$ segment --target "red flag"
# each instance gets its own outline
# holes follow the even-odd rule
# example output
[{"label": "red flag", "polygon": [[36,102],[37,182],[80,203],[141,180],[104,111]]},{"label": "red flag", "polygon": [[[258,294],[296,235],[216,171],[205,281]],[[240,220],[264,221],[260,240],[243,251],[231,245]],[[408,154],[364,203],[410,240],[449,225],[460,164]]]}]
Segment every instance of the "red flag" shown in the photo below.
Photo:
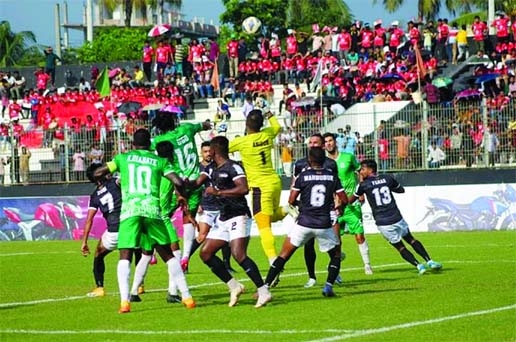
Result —
[{"label": "red flag", "polygon": [[417,68],[418,72],[418,77],[422,79],[424,79],[427,74],[427,71],[422,58],[421,53],[418,46],[417,47],[417,43],[415,43],[414,46],[415,51]]},{"label": "red flag", "polygon": [[215,91],[216,91],[220,90],[220,86],[218,68],[216,61],[214,64],[211,80],[211,85],[213,86],[214,90]]}]

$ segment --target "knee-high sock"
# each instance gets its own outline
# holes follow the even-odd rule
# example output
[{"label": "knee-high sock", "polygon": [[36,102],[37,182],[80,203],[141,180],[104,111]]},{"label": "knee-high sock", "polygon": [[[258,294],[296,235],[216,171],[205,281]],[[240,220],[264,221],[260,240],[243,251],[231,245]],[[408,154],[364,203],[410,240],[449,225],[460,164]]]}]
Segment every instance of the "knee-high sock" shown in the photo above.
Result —
[{"label": "knee-high sock", "polygon": [[228,283],[232,278],[231,274],[229,273],[221,259],[216,256],[216,255],[212,255],[205,263],[218,278],[225,283]]},{"label": "knee-high sock", "polygon": [[417,266],[419,263],[412,253],[406,248],[402,248],[399,252],[403,259],[415,266]]},{"label": "knee-high sock", "polygon": [[315,238],[312,238],[305,243],[304,250],[304,258],[306,267],[309,277],[309,278],[316,279],[315,270],[316,255],[315,248]]},{"label": "knee-high sock", "polygon": [[425,261],[430,261],[431,259],[429,255],[424,247],[421,242],[417,240],[413,240],[413,241],[411,244],[411,245],[414,249],[420,256],[424,258]]},{"label": "knee-high sock", "polygon": [[279,273],[283,270],[286,260],[281,257],[277,257],[269,269],[268,273],[266,277],[265,284],[268,286],[270,286]]},{"label": "knee-high sock", "polygon": [[100,255],[96,257],[95,257],[93,261],[93,271],[95,282],[97,287],[103,287],[104,285],[104,276],[105,270],[104,255]]},{"label": "knee-high sock", "polygon": [[[173,279],[169,279],[169,285],[168,292],[172,295],[177,295],[178,290],[177,285],[174,279],[172,278]],[[179,260],[181,259],[181,250],[175,250],[174,252],[173,250],[174,258],[178,258],[176,259]]]},{"label": "knee-high sock", "polygon": [[143,282],[151,260],[152,256],[148,255],[142,254],[140,260],[136,266],[135,268],[135,272],[131,289],[131,294],[133,295],[137,295],[138,293],[138,288]]},{"label": "knee-high sock", "polygon": [[358,244],[358,247],[363,261],[364,265],[368,265],[370,264],[369,249],[367,241],[365,241],[361,244]]},{"label": "knee-high sock", "polygon": [[333,285],[340,271],[341,259],[340,257],[332,257],[328,266],[328,270],[327,283]]},{"label": "knee-high sock", "polygon": [[179,258],[173,257],[167,261],[167,265],[169,276],[169,288],[171,283],[175,283],[181,293],[182,299],[192,298],[191,297],[185,276],[180,265]]},{"label": "knee-high sock", "polygon": [[259,213],[254,216],[260,235],[262,248],[264,252],[268,258],[270,263],[275,259],[277,255],[275,247],[275,241],[274,237],[272,233],[271,222],[271,216],[261,213]]},{"label": "knee-high sock", "polygon": [[190,223],[187,223],[183,224],[183,257],[188,258],[190,257],[192,246],[193,241],[195,238],[195,227]]},{"label": "knee-high sock", "polygon": [[223,259],[223,261],[226,267],[226,268],[230,269],[231,267],[230,261],[231,259],[231,249],[229,245],[230,244],[226,244],[221,248]]},{"label": "knee-high sock", "polygon": [[129,300],[129,289],[130,267],[130,260],[119,260],[117,267],[117,273],[118,283],[121,301]]},{"label": "knee-high sock", "polygon": [[264,282],[262,278],[259,270],[256,264],[253,260],[248,257],[247,257],[239,264],[256,286],[258,288],[259,288],[264,285]]},{"label": "knee-high sock", "polygon": [[192,243],[190,252],[189,256],[192,256],[195,252],[201,245],[202,244],[198,242],[197,239],[194,238],[192,241]]}]

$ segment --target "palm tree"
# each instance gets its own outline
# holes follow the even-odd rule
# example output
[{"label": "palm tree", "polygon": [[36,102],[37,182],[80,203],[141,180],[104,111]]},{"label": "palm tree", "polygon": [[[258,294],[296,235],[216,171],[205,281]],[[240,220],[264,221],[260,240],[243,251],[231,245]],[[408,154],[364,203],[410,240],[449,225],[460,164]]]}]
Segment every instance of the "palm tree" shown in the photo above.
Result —
[{"label": "palm tree", "polygon": [[[465,11],[470,10],[476,0],[443,0],[445,1],[437,0],[418,0],[417,3],[418,14],[418,18],[423,18],[427,20],[432,20],[436,18],[440,11],[443,2],[447,9],[453,14],[455,14],[456,10],[460,10]],[[382,0],[382,4],[388,12],[392,13],[398,10],[405,2],[404,0]],[[379,0],[373,0],[373,4],[377,4]],[[410,1],[413,3],[413,0]]]},{"label": "palm tree", "polygon": [[3,68],[14,65],[19,61],[28,50],[36,44],[36,38],[33,32],[29,31],[23,31],[15,33],[11,30],[10,22],[6,21],[0,21],[0,67]]},{"label": "palm tree", "polygon": [[287,26],[294,28],[307,28],[306,26],[314,23],[318,23],[322,25],[349,24],[353,18],[350,9],[344,1],[338,0],[290,0],[287,12]]}]

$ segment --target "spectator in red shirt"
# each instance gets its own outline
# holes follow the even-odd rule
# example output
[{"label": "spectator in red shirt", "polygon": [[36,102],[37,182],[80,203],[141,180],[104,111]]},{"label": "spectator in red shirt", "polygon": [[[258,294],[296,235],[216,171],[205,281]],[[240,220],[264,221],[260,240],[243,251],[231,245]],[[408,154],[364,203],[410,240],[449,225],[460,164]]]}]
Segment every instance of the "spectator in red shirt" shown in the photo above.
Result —
[{"label": "spectator in red shirt", "polygon": [[487,26],[481,21],[479,16],[475,16],[474,21],[472,25],[473,37],[474,44],[476,48],[475,52],[482,50],[483,51],[485,50],[484,41],[486,37],[487,30]]},{"label": "spectator in red shirt", "polygon": [[152,72],[152,62],[154,54],[154,50],[152,46],[150,46],[149,40],[145,40],[143,50],[143,56],[142,61],[144,74],[145,74],[147,81],[151,82]]},{"label": "spectator in red shirt", "polygon": [[43,67],[40,67],[34,74],[36,78],[36,86],[41,96],[45,90],[46,90],[48,81],[50,80],[50,76],[45,72]]},{"label": "spectator in red shirt", "polygon": [[510,22],[509,18],[505,16],[506,15],[502,12],[497,12],[498,15],[491,25],[491,27],[496,27],[497,44],[501,44],[505,43],[505,44],[509,42],[509,30]]},{"label": "spectator in red shirt", "polygon": [[341,33],[337,35],[337,40],[339,55],[339,61],[340,59],[342,65],[345,65],[342,62],[346,60],[347,56],[348,53],[351,48],[352,40],[351,35],[348,33],[346,28],[342,26]]},{"label": "spectator in red shirt", "polygon": [[447,64],[449,57],[448,59],[446,48],[447,43],[449,34],[449,28],[447,19],[438,19],[437,32],[437,37],[435,54],[440,63]]},{"label": "spectator in red shirt", "polygon": [[238,66],[239,62],[238,53],[238,48],[239,44],[237,39],[235,35],[233,35],[227,45],[227,52],[229,63],[229,74],[230,78],[236,78],[238,75]]}]

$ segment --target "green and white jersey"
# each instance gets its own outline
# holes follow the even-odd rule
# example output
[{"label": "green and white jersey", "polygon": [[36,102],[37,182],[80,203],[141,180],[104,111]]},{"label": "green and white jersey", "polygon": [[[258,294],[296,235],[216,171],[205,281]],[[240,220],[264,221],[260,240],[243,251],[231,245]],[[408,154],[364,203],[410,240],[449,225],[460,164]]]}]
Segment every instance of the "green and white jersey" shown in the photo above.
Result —
[{"label": "green and white jersey", "polygon": [[112,161],[107,163],[109,169],[111,173],[119,170],[121,177],[122,205],[120,219],[122,221],[127,218],[137,216],[155,219],[161,219],[160,200],[160,183],[169,181],[163,177],[174,171],[169,161],[148,150],[133,150],[122,154],[118,154]]},{"label": "green and white jersey", "polygon": [[202,130],[202,124],[183,123],[174,130],[155,137],[152,142],[151,149],[154,150],[157,144],[164,141],[169,141],[173,144],[174,150],[174,160],[172,161],[173,169],[179,177],[193,180],[197,179],[200,174],[199,163],[199,157],[195,141],[195,135]]},{"label": "green and white jersey", "polygon": [[357,181],[357,176],[356,172],[360,169],[360,165],[357,160],[354,154],[346,152],[340,152],[337,158],[335,161],[337,165],[338,176],[343,186],[348,197],[352,195],[356,189]]}]

